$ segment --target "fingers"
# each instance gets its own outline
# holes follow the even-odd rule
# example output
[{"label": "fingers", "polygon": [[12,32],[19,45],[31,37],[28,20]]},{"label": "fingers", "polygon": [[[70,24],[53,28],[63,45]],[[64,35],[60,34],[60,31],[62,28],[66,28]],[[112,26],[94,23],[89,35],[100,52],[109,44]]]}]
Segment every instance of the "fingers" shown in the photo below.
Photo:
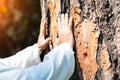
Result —
[{"label": "fingers", "polygon": [[[68,13],[65,13],[65,14],[61,14],[61,19],[59,19],[59,22],[60,24],[59,24],[62,30],[64,30],[64,29],[68,29],[67,27],[69,27],[70,30],[70,27],[72,26],[72,17],[70,17],[70,20],[68,16]],[[61,23],[60,22],[61,22]],[[61,25],[60,24],[61,24]]]},{"label": "fingers", "polygon": [[72,30],[73,21],[72,17],[70,17],[68,26],[69,30]]},{"label": "fingers", "polygon": [[64,28],[65,30],[67,26],[68,28],[68,13],[64,14],[60,14],[62,15],[58,18],[58,25],[59,35],[60,33],[60,32],[64,30]]},{"label": "fingers", "polygon": [[65,20],[64,18],[64,14],[61,14],[61,30],[65,29],[64,28],[64,24]]},{"label": "fingers", "polygon": [[65,16],[65,25],[67,28],[68,22],[68,13],[66,13]]},{"label": "fingers", "polygon": [[61,14],[61,15],[58,19],[58,33],[59,37],[65,30],[72,30],[73,21],[71,16],[69,20],[68,13],[64,13],[66,14]]},{"label": "fingers", "polygon": [[43,17],[41,20],[41,23],[40,32],[40,36],[41,36],[45,38],[46,32],[46,28],[47,26],[46,21]]}]

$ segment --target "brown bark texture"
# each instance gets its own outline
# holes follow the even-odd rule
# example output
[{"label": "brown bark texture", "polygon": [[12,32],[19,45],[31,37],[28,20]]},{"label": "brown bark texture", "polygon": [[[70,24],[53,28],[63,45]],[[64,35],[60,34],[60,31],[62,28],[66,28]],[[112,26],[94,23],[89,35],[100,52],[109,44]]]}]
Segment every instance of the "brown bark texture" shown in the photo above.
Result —
[{"label": "brown bark texture", "polygon": [[75,40],[76,44],[74,49],[75,53],[75,61],[76,59],[75,66],[75,70],[73,75],[70,80],[120,80],[120,0],[41,0],[41,7],[43,16],[46,17],[48,24],[48,28],[47,28],[49,36],[53,37],[52,38],[52,48],[56,46],[56,41],[58,25],[58,21],[57,20],[61,13],[69,13],[69,15],[73,17],[74,23],[73,29],[74,33]]}]

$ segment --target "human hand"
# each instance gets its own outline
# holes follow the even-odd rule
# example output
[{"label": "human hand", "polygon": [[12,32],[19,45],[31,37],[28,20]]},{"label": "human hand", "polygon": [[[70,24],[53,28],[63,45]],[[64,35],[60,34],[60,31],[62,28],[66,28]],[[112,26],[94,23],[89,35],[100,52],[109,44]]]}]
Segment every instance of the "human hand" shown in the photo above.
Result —
[{"label": "human hand", "polygon": [[46,38],[45,40],[46,32],[46,26],[47,28],[46,20],[45,19],[41,19],[40,32],[39,37],[37,42],[38,48],[42,51],[46,49],[48,45],[51,40],[50,38]]},{"label": "human hand", "polygon": [[64,43],[65,42],[69,43],[72,47],[73,49],[74,45],[74,39],[72,30],[73,22],[72,18],[71,16],[69,20],[68,15],[68,13],[64,14],[63,13],[60,17],[59,19],[58,17],[58,44]]}]

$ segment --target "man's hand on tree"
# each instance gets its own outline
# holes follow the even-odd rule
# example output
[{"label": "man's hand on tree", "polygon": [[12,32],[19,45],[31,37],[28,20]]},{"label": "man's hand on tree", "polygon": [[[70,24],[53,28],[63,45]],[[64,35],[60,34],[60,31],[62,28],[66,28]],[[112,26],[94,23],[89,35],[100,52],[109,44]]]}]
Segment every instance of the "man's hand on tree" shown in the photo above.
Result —
[{"label": "man's hand on tree", "polygon": [[[58,19],[58,37],[59,35],[58,40],[58,45],[62,43],[66,43],[65,42],[70,44],[73,49],[74,46],[74,38],[72,30],[73,21],[71,16],[69,20],[68,13],[64,14],[62,14]],[[47,20],[43,19],[41,21],[40,33],[37,44],[39,48],[41,51],[45,50],[48,46],[48,45],[51,40],[52,39],[48,38],[45,39],[46,34],[46,30],[47,24],[46,26],[46,21]]]},{"label": "man's hand on tree", "polygon": [[46,34],[46,26],[47,28],[46,20],[44,18],[42,19],[41,20],[40,32],[37,44],[39,48],[41,51],[45,50],[48,46],[48,45],[51,40],[50,38],[45,38]]},{"label": "man's hand on tree", "polygon": [[66,42],[70,44],[73,49],[74,46],[74,38],[72,30],[73,22],[72,18],[71,16],[69,20],[68,13],[65,14],[62,14],[58,19],[58,45],[62,43]]}]

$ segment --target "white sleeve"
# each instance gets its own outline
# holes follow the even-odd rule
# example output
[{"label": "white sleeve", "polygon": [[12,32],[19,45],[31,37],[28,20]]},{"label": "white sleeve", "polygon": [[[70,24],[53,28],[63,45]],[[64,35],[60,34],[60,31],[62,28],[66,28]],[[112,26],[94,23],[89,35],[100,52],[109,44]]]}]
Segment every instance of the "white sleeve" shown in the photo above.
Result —
[{"label": "white sleeve", "polygon": [[37,44],[33,44],[35,45],[28,47],[25,49],[19,52],[14,55],[7,58],[0,59],[0,63],[1,63],[10,67],[25,68],[26,68],[32,65],[35,65],[41,62],[40,57],[41,52],[37,46]]},{"label": "white sleeve", "polygon": [[58,47],[55,48],[47,54],[44,58],[43,62],[36,66],[33,66],[27,69],[26,74],[24,74],[24,75],[28,74],[26,78],[26,80],[69,80],[69,79],[73,73],[75,65],[74,53],[70,45],[71,44],[65,43],[60,44]]},{"label": "white sleeve", "polygon": [[37,65],[32,66],[28,68],[22,69],[24,68],[11,68],[1,64],[0,67],[0,80],[69,80],[69,79],[73,73],[75,65],[74,53],[72,49],[68,43],[64,43],[55,48],[47,54],[44,58],[43,62],[42,62]]}]

